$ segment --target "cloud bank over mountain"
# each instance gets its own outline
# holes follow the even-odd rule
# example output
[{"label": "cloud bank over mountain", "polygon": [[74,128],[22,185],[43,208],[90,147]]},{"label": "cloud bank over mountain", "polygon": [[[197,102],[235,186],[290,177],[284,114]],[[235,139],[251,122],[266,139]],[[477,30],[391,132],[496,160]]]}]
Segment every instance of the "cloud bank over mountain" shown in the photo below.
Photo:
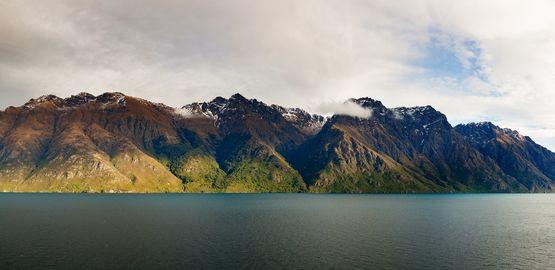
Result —
[{"label": "cloud bank over mountain", "polygon": [[175,106],[239,92],[260,98],[267,102],[313,109],[326,102],[339,102],[353,96],[368,96],[382,100],[387,106],[414,105],[432,105],[445,113],[453,123],[488,120],[502,126],[520,130],[551,149],[555,149],[555,110],[551,103],[555,98],[555,16],[555,2],[539,0],[531,2],[513,1],[344,1],[181,1],[123,1],[99,3],[95,1],[23,1],[8,0],[0,2],[0,107],[22,103],[32,97],[48,93],[64,96],[81,91],[94,92],[119,91]]},{"label": "cloud bank over mountain", "polygon": [[332,114],[344,115],[362,118],[368,118],[372,115],[372,111],[368,108],[364,108],[358,104],[352,101],[348,100],[343,102],[329,102],[323,103],[317,106],[315,110],[321,114],[325,114],[334,115]]}]

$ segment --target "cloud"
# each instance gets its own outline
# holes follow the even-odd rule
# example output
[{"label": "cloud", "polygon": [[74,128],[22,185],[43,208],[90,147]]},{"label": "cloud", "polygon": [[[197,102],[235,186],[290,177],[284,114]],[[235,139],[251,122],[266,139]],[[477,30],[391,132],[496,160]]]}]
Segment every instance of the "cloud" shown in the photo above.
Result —
[{"label": "cloud", "polygon": [[258,0],[205,1],[201,0],[124,0],[99,3],[92,0],[5,0],[0,2],[0,107],[22,104],[29,99],[48,93],[64,96],[86,91],[98,94],[108,91],[119,91],[176,107],[195,101],[209,100],[216,96],[228,96],[238,91],[247,96],[290,107],[314,108],[321,103],[368,96],[382,101],[389,106],[431,105],[446,114],[452,123],[489,120],[508,128],[531,131],[533,139],[539,139],[555,150],[555,136],[545,135],[539,130],[555,130],[555,108],[550,102],[555,99],[555,17],[555,2],[548,0],[525,2],[518,0],[406,0],[402,1],[318,0]]},{"label": "cloud", "polygon": [[317,106],[316,106],[315,110],[320,113],[326,115],[330,114],[345,115],[354,117],[365,118],[369,118],[372,114],[372,109],[365,108],[354,102],[348,100],[343,102],[329,102],[323,103]]}]

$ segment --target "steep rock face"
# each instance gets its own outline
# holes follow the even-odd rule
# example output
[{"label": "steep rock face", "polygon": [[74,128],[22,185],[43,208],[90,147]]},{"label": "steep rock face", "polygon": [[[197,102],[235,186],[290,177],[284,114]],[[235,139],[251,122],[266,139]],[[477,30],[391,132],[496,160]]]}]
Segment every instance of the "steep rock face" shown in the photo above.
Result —
[{"label": "steep rock face", "polygon": [[55,116],[45,113],[44,109],[33,111],[29,111],[18,108],[10,108],[4,113],[2,118],[10,124],[4,125],[6,128],[3,133],[3,137],[0,143],[0,180],[8,189],[21,183],[35,169],[35,165],[39,163],[44,156],[45,150],[51,139],[54,128],[54,126],[46,123],[55,123]]},{"label": "steep rock face", "polygon": [[555,154],[547,149],[537,144],[528,137],[524,136],[513,130],[501,128],[489,122],[484,122],[480,123],[473,123],[462,125],[458,125],[454,128],[470,143],[483,154],[494,160],[502,169],[506,174],[513,177],[530,191],[541,191],[553,189],[553,179],[555,179]]},{"label": "steep rock face", "polygon": [[[447,121],[446,117],[429,106],[408,108],[386,108],[381,102],[368,98],[350,100],[373,112],[372,116],[367,119],[358,117],[340,116],[335,116],[331,118],[317,138],[338,137],[327,141],[339,140],[348,137],[358,142],[356,147],[351,144],[347,151],[332,151],[333,159],[338,164],[345,163],[354,168],[361,168],[361,162],[371,160],[371,156],[363,156],[358,158],[346,157],[343,153],[347,152],[360,151],[360,145],[394,161],[387,169],[398,168],[397,171],[405,171],[409,178],[429,185],[414,185],[410,188],[397,188],[401,191],[425,191],[434,190],[457,191],[521,191],[527,189],[512,177],[505,174],[494,161],[483,155],[465,140],[463,136],[456,132]],[[326,172],[325,168],[308,168],[302,165],[302,161],[311,156],[322,156],[322,141],[319,146],[303,147],[295,156],[295,167],[310,179],[316,175],[315,184],[322,178],[322,173]],[[386,171],[378,170],[372,178],[382,177]],[[338,174],[346,174],[350,171],[346,165]],[[403,179],[399,175],[388,178]],[[342,132],[328,132],[335,129]],[[363,188],[355,191],[367,191]],[[359,175],[358,180],[365,177]],[[329,133],[324,137],[324,131]],[[307,143],[315,144],[312,140]]]},{"label": "steep rock face", "polygon": [[310,186],[311,191],[320,192],[348,192],[352,193],[367,192],[398,192],[402,193],[413,192],[423,192],[446,191],[448,190],[408,170],[390,157],[373,149],[354,132],[349,127],[330,123],[324,127],[318,135],[310,139],[300,147],[297,153],[291,157],[295,167],[302,173],[305,180]]},{"label": "steep rock face", "polygon": [[171,108],[115,93],[107,93],[96,97],[84,93],[64,99],[53,96],[46,96],[31,100],[20,108],[10,108],[4,112],[2,119],[15,119],[3,133],[0,152],[0,183],[2,189],[24,191],[70,191],[75,192],[128,191],[149,192],[182,191],[181,181],[173,175],[161,164],[148,153],[157,139],[161,138],[174,143],[179,143],[180,138],[172,124],[173,115]]},{"label": "steep rock face", "polygon": [[316,134],[320,131],[327,120],[327,118],[323,116],[315,114],[311,114],[301,109],[297,108],[287,108],[276,105],[271,105],[272,108],[276,110],[282,115],[284,119],[291,123],[300,130],[304,133],[308,135],[312,135]]},{"label": "steep rock face", "polygon": [[424,107],[404,108],[393,108],[393,119],[386,120],[389,125],[389,130],[395,130],[396,135],[400,140],[408,142],[408,148],[414,149],[414,154],[410,161],[419,163],[424,159],[430,161],[424,166],[418,166],[428,178],[438,181],[445,180],[449,184],[453,186],[463,185],[473,190],[514,191],[523,188],[514,179],[504,174],[494,162],[472,147],[448,122],[444,115],[429,106]]},{"label": "steep rock face", "polygon": [[283,154],[297,147],[318,130],[324,121],[323,117],[309,114],[299,109],[287,109],[275,105],[269,106],[254,99],[247,99],[236,93],[228,99],[219,97],[208,103],[193,103],[182,108],[193,118],[206,118],[213,119],[222,139],[215,144],[215,155],[220,168],[226,173],[225,190],[229,192],[241,192],[264,191],[293,192],[306,190],[306,186],[300,175],[283,156]]},{"label": "steep rock face", "polygon": [[255,99],[247,99],[239,94],[236,94],[227,99],[219,97],[208,103],[193,103],[182,107],[193,116],[205,117],[214,119],[216,125],[223,136],[227,136],[233,134],[248,134],[257,139],[261,140],[280,151],[284,151],[296,147],[305,140],[308,134],[313,134],[319,130],[325,119],[321,116],[311,115],[300,109],[287,109],[275,105],[269,106]]}]

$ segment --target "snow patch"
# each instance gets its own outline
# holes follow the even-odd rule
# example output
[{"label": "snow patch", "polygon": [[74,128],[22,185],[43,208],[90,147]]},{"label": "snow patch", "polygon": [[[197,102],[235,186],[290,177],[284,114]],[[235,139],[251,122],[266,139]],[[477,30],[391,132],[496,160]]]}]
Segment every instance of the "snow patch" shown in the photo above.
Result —
[{"label": "snow patch", "polygon": [[435,124],[440,122],[441,120],[442,119],[437,119],[439,120],[436,120],[430,123],[426,124],[423,125],[423,128],[427,129],[428,127]]},{"label": "snow patch", "polygon": [[191,110],[187,108],[174,108],[174,113],[177,115],[181,116],[185,118],[190,118],[195,116]]}]

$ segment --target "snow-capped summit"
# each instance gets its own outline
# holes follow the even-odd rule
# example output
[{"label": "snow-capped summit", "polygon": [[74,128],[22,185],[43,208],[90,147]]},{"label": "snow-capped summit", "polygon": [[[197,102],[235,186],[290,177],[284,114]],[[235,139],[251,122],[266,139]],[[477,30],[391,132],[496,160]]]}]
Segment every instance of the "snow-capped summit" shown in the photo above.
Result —
[{"label": "snow-capped summit", "polygon": [[219,127],[224,122],[228,122],[234,119],[239,119],[254,115],[259,118],[274,122],[285,121],[292,124],[304,132],[309,134],[313,134],[319,131],[327,119],[321,115],[311,114],[299,108],[287,108],[276,105],[269,106],[262,102],[255,99],[248,99],[238,93],[233,95],[228,99],[218,97],[209,102],[204,102],[200,103],[196,102],[184,106],[180,109],[189,117],[206,117],[214,119]]}]

